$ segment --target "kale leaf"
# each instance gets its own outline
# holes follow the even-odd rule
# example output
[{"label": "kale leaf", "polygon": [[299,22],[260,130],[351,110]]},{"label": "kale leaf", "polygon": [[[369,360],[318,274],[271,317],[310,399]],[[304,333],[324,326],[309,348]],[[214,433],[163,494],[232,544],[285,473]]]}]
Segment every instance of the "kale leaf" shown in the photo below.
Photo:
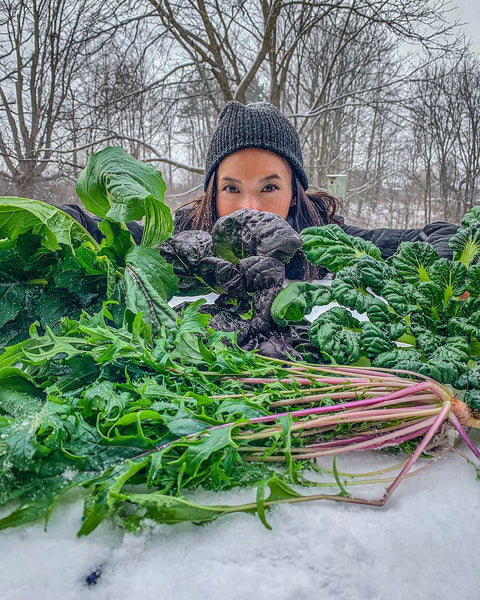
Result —
[{"label": "kale leaf", "polygon": [[215,224],[212,231],[212,236],[216,255],[235,264],[241,259],[253,256],[263,256],[277,259],[286,264],[302,245],[302,240],[299,234],[280,216],[276,214],[246,209],[241,209],[229,215],[220,218]]}]

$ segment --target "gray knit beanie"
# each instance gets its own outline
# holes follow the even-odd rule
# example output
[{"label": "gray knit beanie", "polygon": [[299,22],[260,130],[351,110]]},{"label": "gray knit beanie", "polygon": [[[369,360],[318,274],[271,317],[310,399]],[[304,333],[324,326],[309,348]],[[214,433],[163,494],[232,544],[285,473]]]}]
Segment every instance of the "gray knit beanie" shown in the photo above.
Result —
[{"label": "gray knit beanie", "polygon": [[264,102],[253,103],[245,105],[235,101],[231,101],[225,107],[220,115],[218,126],[212,137],[206,159],[204,190],[206,191],[211,176],[221,161],[229,155],[239,150],[252,147],[268,150],[286,159],[298,177],[304,189],[308,189],[308,180],[303,167],[303,160],[299,137],[294,127],[286,117],[274,105]]}]

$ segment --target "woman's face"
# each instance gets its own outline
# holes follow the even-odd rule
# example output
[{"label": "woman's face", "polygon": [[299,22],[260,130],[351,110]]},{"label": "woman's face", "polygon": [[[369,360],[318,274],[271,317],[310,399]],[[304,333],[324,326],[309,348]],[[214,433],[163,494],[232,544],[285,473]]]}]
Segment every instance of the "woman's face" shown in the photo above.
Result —
[{"label": "woman's face", "polygon": [[292,176],[290,167],[286,160],[274,153],[263,149],[247,148],[231,154],[221,161],[218,167],[217,176],[216,204],[219,217],[228,215],[240,209],[247,208],[279,214],[283,219],[287,217],[292,197]]}]

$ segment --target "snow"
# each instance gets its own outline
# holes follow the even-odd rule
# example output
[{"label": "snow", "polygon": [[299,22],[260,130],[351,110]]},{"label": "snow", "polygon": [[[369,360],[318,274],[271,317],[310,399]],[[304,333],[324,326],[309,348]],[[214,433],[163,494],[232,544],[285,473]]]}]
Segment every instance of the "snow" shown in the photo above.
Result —
[{"label": "snow", "polygon": [[[46,532],[40,523],[0,532],[0,599],[5,600],[82,600],[130,600],[138,598],[145,600],[242,600],[253,597],[257,600],[403,600],[413,597],[417,600],[478,599],[480,580],[480,485],[473,465],[457,454],[450,453],[436,461],[432,467],[403,482],[383,508],[320,501],[274,507],[266,516],[273,530],[267,530],[256,516],[242,514],[229,515],[205,526],[186,524],[172,526],[152,524],[143,534],[125,533],[112,522],[104,523],[86,538],[75,537],[81,521],[82,501],[76,493],[56,507]],[[392,465],[399,459],[379,452],[362,452],[338,460],[338,470],[357,469],[364,472]],[[253,500],[252,491],[242,490],[219,494],[199,492],[194,499],[205,503],[239,503]],[[98,569],[102,570],[96,584],[88,586],[85,578]],[[372,494],[382,496],[382,486],[376,486]],[[475,432],[475,443],[480,444],[480,432]]]}]

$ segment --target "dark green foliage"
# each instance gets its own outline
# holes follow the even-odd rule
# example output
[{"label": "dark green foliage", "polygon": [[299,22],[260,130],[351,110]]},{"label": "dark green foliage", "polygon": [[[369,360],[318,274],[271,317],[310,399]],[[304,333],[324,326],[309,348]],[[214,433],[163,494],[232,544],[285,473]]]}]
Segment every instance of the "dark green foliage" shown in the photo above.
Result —
[{"label": "dark green foliage", "polygon": [[480,390],[476,389],[472,389],[467,392],[464,397],[464,401],[471,409],[474,413],[480,413]]},{"label": "dark green foliage", "polygon": [[368,308],[374,304],[381,302],[367,290],[364,280],[363,274],[359,269],[357,265],[343,268],[337,275],[332,284],[332,297],[341,304],[355,310],[360,313],[366,312]]},{"label": "dark green foliage", "polygon": [[[43,330],[49,327],[56,331],[61,317],[78,318],[83,310],[98,312],[106,299],[119,304],[111,309],[113,318],[123,314],[125,306],[134,314],[141,310],[155,329],[172,326],[177,317],[166,302],[179,290],[171,266],[151,247],[159,244],[172,232],[173,224],[169,209],[163,204],[164,184],[161,174],[153,167],[126,155],[120,148],[107,148],[90,157],[86,168],[79,177],[77,191],[90,210],[104,219],[98,226],[105,237],[99,245],[77,221],[58,208],[38,201],[19,198],[0,198],[0,299],[6,306],[0,317],[0,349],[24,339],[30,326],[36,321]],[[125,223],[145,217],[143,245],[136,247]]]},{"label": "dark green foliage", "polygon": [[442,289],[444,297],[443,302],[445,305],[452,296],[457,297],[463,294],[466,288],[467,267],[462,263],[458,261],[451,261],[445,258],[441,258],[434,262],[429,271],[431,281],[438,285]]},{"label": "dark green foliage", "polygon": [[301,234],[304,243],[302,248],[309,262],[315,265],[321,264],[334,273],[354,264],[364,255],[369,255],[376,259],[381,259],[380,251],[374,244],[368,241],[348,235],[337,225],[332,224],[320,227],[310,227],[303,230]]},{"label": "dark green foliage", "polygon": [[273,303],[271,311],[272,317],[277,324],[281,326],[285,326],[290,322],[296,322],[300,321],[313,310],[314,306],[320,306],[328,304],[331,299],[331,288],[324,285],[301,281],[290,284],[277,295]]},{"label": "dark green foliage", "polygon": [[25,338],[32,323],[36,321],[43,327],[57,327],[61,317],[68,315],[78,317],[83,310],[98,310],[107,296],[107,278],[106,263],[92,260],[88,263],[86,259],[88,255],[84,255],[81,262],[74,249],[66,245],[55,251],[50,251],[41,246],[41,237],[30,233],[19,234],[15,241],[0,247],[0,299],[2,306],[0,317],[0,348],[17,342]]},{"label": "dark green foliage", "polygon": [[383,353],[392,351],[395,347],[395,344],[390,340],[388,335],[377,325],[368,321],[363,323],[361,329],[360,340],[362,347],[366,354],[370,359]]},{"label": "dark green foliage", "polygon": [[164,203],[165,184],[161,174],[153,165],[140,161],[127,154],[119,147],[108,147],[89,157],[86,168],[79,175],[76,187],[76,192],[87,209],[101,218],[107,218],[115,222],[124,223],[146,219],[141,244],[150,247],[157,247],[171,235],[173,228],[173,220],[169,209]]},{"label": "dark green foliage", "polygon": [[465,289],[469,292],[471,296],[479,298],[480,294],[480,263],[476,263],[469,268],[465,284]]},{"label": "dark green foliage", "polygon": [[[89,534],[105,519],[114,515],[117,522],[130,529],[138,529],[145,518],[171,524],[185,521],[208,522],[223,514],[240,511],[257,512],[264,521],[266,505],[299,496],[287,485],[291,481],[311,485],[305,476],[307,464],[300,463],[276,474],[265,465],[247,461],[239,446],[248,451],[249,439],[237,437],[244,432],[245,419],[273,414],[269,404],[291,390],[291,384],[280,383],[289,372],[276,363],[237,348],[234,337],[206,329],[210,317],[197,311],[201,301],[190,304],[173,328],[164,328],[156,338],[139,314],[119,327],[111,326],[107,308],[92,317],[85,314],[78,320],[63,320],[61,335],[32,333],[31,337],[0,355],[0,504],[5,506],[0,529],[21,525],[42,518],[46,520],[62,494],[73,487],[84,488],[84,513],[79,535]],[[183,496],[200,485],[209,490],[227,490],[237,486],[258,487],[257,502],[239,506],[202,506],[189,501]],[[304,443],[302,436],[291,436],[288,418],[282,420],[279,434],[255,440],[255,446],[264,447],[266,454],[276,453],[281,456]],[[257,393],[242,397],[245,387],[233,377],[246,374],[271,377],[276,382],[257,386]],[[266,425],[248,423],[246,429],[262,433],[276,423],[272,418]],[[22,370],[11,366],[20,362]]]},{"label": "dark green foliage", "polygon": [[325,358],[337,364],[350,364],[356,362],[360,357],[361,352],[360,339],[360,322],[352,316],[350,312],[341,307],[334,307],[323,313],[311,324],[309,331],[309,337],[313,345],[317,347]]},{"label": "dark green foliage", "polygon": [[402,242],[395,253],[389,260],[390,264],[394,267],[404,281],[414,284],[429,281],[430,277],[429,271],[432,265],[439,259],[438,255],[430,244],[423,242]]},{"label": "dark green foliage", "polygon": [[256,211],[248,209],[242,209],[219,219],[215,224],[212,231],[212,237],[216,255],[234,264],[241,259],[253,256],[263,256],[277,259],[284,263],[289,261],[302,244],[302,240],[299,235],[281,216],[272,213]]},{"label": "dark green foliage", "polygon": [[368,255],[362,255],[356,264],[358,270],[361,274],[364,287],[369,287],[375,294],[380,294],[384,286],[386,281],[390,280],[396,277],[396,271],[385,262]]},{"label": "dark green foliage", "polygon": [[450,383],[466,389],[471,388],[466,372],[475,371],[477,358],[480,354],[480,263],[476,262],[480,253],[480,212],[477,206],[463,218],[462,226],[449,243],[454,252],[454,261],[439,257],[431,245],[423,242],[404,242],[386,262],[368,251],[362,254],[363,241],[347,235],[337,226],[305,229],[302,233],[306,255],[313,264],[321,264],[337,274],[331,287],[331,299],[343,306],[367,315],[369,322],[362,323],[360,332],[350,322],[350,312],[334,313],[327,311],[327,320],[323,318],[311,325],[310,339],[331,362],[356,361],[367,365],[369,360],[376,366],[416,371],[429,376],[443,383]]},{"label": "dark green foliage", "polygon": [[402,316],[406,316],[415,308],[414,289],[412,285],[407,283],[403,283],[400,281],[388,280],[381,290],[381,295],[389,304],[395,313]]},{"label": "dark green foliage", "polygon": [[462,226],[450,240],[449,245],[453,252],[454,259],[462,263],[469,268],[471,264],[476,261],[480,253],[480,224],[473,215],[476,213],[471,213],[464,224],[462,220]]},{"label": "dark green foliage", "polygon": [[393,368],[397,370],[405,370],[415,372],[419,372],[419,369],[423,368],[424,362],[423,362],[420,354],[413,348],[408,348],[404,349],[397,349],[378,355],[372,360],[372,364],[377,367],[386,368]]}]

